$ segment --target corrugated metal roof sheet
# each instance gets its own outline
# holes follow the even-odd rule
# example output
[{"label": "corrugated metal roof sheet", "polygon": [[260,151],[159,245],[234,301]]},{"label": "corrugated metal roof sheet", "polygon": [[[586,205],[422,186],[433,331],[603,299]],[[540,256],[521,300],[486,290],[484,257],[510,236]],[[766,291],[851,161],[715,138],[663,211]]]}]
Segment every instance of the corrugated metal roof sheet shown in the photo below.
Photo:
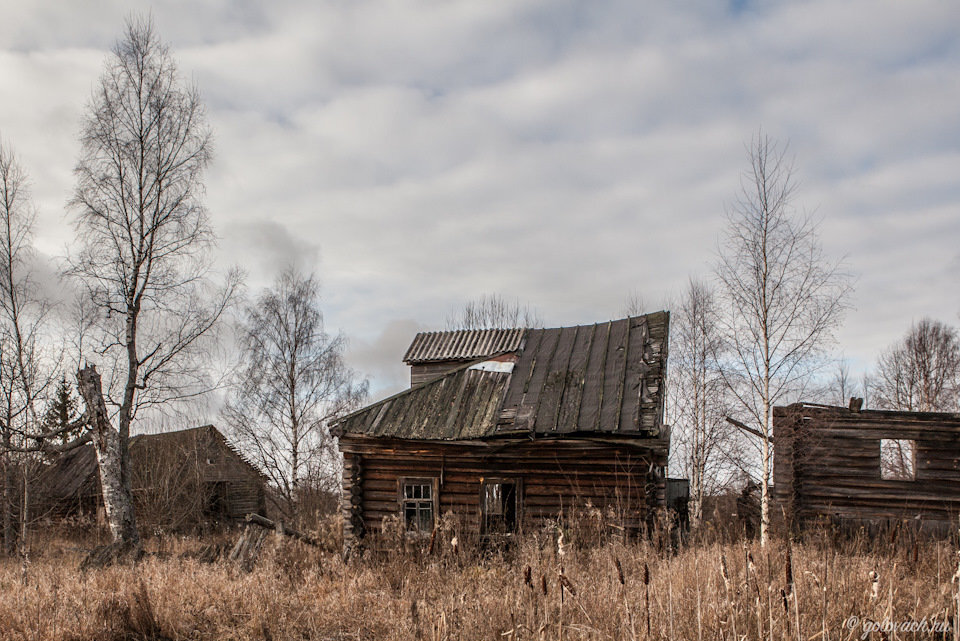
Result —
[{"label": "corrugated metal roof sheet", "polygon": [[516,351],[522,346],[525,333],[530,330],[523,328],[499,329],[464,330],[418,333],[403,358],[405,363],[414,364],[453,360],[470,361],[500,353]]},{"label": "corrugated metal roof sheet", "polygon": [[493,368],[461,367],[439,378],[386,399],[341,419],[336,425],[336,433],[384,437],[451,440],[479,438],[518,433],[559,436],[577,433],[608,433],[658,436],[662,425],[669,313],[658,313],[592,325],[550,329],[527,330],[526,339],[512,372],[486,371]]}]

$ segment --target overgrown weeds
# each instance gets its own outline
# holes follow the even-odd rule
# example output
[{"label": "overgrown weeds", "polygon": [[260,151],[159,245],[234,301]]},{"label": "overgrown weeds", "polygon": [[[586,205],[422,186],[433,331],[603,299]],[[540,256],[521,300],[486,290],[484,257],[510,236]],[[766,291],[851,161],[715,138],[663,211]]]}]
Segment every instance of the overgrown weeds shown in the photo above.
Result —
[{"label": "overgrown weeds", "polygon": [[[17,560],[0,561],[0,638],[14,640],[311,639],[428,640],[457,639],[861,639],[864,622],[952,621],[957,611],[957,585],[950,582],[958,564],[953,543],[916,540],[890,545],[855,537],[838,544],[825,539],[790,545],[778,541],[764,549],[750,542],[710,543],[667,550],[652,543],[610,539],[593,546],[575,544],[551,531],[533,533],[491,552],[450,542],[457,535],[391,551],[369,552],[344,564],[338,552],[313,548],[270,534],[254,571],[246,573],[221,558],[214,561],[199,552],[218,543],[207,540],[174,538],[148,540],[148,556],[136,565],[77,572],[81,553],[70,550],[70,542],[52,541],[25,571]],[[865,638],[885,638],[879,631]]]}]

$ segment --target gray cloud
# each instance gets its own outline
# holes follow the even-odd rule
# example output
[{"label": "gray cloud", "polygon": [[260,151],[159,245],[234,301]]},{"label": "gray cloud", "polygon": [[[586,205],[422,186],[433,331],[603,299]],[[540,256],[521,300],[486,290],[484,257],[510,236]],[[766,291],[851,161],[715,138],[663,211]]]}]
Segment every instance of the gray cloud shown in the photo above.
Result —
[{"label": "gray cloud", "polygon": [[372,392],[374,399],[385,397],[409,387],[409,367],[403,364],[402,358],[416,333],[428,329],[416,321],[409,319],[389,321],[372,341],[354,339],[349,342],[346,357],[362,376],[369,377],[375,384]]},{"label": "gray cloud", "polygon": [[254,283],[270,282],[285,269],[292,268],[307,272],[315,268],[319,255],[319,246],[310,238],[295,233],[282,223],[271,220],[254,220],[250,222],[238,222],[228,227],[221,240],[221,247],[226,255],[239,264],[248,272],[255,274]]},{"label": "gray cloud", "polygon": [[[453,303],[493,290],[539,307],[548,325],[590,322],[616,316],[631,290],[658,301],[681,289],[689,275],[706,275],[744,162],[744,142],[761,126],[773,136],[791,139],[802,181],[798,204],[821,215],[825,246],[860,276],[851,311],[838,339],[856,367],[867,365],[922,314],[955,321],[960,302],[953,269],[960,230],[960,153],[960,43],[956,31],[960,8],[946,3],[801,2],[747,3],[734,12],[712,2],[654,5],[631,2],[314,2],[236,3],[222,0],[185,4],[174,0],[152,4],[157,26],[206,97],[218,155],[208,177],[208,206],[222,242],[223,262],[246,266],[252,291],[267,284],[288,259],[319,264],[328,323],[352,336],[351,359],[383,390],[399,385],[403,366],[388,362],[420,326],[439,326]],[[0,32],[0,78],[0,128],[33,175],[42,224],[36,240],[43,252],[56,255],[72,238],[62,210],[71,189],[78,117],[130,5],[115,1],[78,6],[43,2],[12,5]]]}]

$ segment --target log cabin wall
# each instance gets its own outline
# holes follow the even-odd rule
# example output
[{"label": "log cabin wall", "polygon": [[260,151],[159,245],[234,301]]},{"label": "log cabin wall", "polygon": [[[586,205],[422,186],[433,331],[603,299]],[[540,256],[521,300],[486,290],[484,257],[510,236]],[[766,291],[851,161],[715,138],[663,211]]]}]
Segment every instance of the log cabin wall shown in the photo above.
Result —
[{"label": "log cabin wall", "polygon": [[605,511],[610,508],[621,517],[623,526],[635,530],[653,514],[652,508],[665,505],[665,487],[666,445],[640,447],[626,440],[552,439],[467,442],[414,441],[398,439],[343,438],[339,444],[344,454],[343,507],[346,543],[351,544],[363,534],[380,531],[385,517],[400,516],[399,486],[403,478],[433,480],[436,484],[436,519],[450,512],[461,517],[464,526],[473,531],[480,531],[481,488],[484,478],[518,481],[519,528],[537,528],[544,520],[554,519],[562,513],[568,515],[589,505]]},{"label": "log cabin wall", "polygon": [[221,433],[212,430],[208,434],[205,446],[206,455],[201,474],[202,481],[208,486],[214,483],[224,483],[225,515],[231,518],[240,519],[251,513],[266,515],[265,478],[227,442]]},{"label": "log cabin wall", "polygon": [[[816,519],[839,520],[846,523],[876,525],[889,521],[911,520],[927,529],[939,531],[954,528],[960,509],[960,414],[865,410],[858,412],[847,409],[798,404],[774,409],[774,496],[796,530]],[[881,471],[881,439],[913,442],[913,478],[883,478]]]}]

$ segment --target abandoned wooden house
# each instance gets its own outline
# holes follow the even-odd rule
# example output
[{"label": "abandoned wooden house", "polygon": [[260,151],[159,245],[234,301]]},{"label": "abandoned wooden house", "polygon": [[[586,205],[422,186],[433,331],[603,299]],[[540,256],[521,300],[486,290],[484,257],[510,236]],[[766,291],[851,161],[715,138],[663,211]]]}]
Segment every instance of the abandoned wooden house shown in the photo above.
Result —
[{"label": "abandoned wooden house", "polygon": [[[138,520],[145,524],[175,529],[243,518],[248,513],[265,514],[266,481],[260,472],[240,455],[215,426],[208,425],[185,430],[133,436],[130,441],[131,482],[137,507]],[[89,444],[63,455],[43,473],[40,485],[44,511],[59,516],[82,514],[99,515],[101,510],[100,481],[94,447]]]},{"label": "abandoned wooden house", "polygon": [[453,513],[468,528],[483,535],[509,533],[592,506],[621,528],[636,531],[665,501],[665,474],[669,445],[669,429],[663,424],[664,392],[669,314],[659,313],[591,325],[550,329],[471,330],[421,333],[415,337],[403,360],[411,367],[411,388],[340,419],[333,428],[344,457],[342,505],[346,546],[381,527],[385,517],[398,518],[408,532],[431,532],[444,514]]},{"label": "abandoned wooden house", "polygon": [[792,527],[798,529],[817,521],[874,528],[889,524],[908,521],[926,530],[943,532],[955,530],[960,508],[960,414],[920,412],[860,410],[860,399],[853,399],[849,408],[800,403],[774,409],[774,495]]}]

